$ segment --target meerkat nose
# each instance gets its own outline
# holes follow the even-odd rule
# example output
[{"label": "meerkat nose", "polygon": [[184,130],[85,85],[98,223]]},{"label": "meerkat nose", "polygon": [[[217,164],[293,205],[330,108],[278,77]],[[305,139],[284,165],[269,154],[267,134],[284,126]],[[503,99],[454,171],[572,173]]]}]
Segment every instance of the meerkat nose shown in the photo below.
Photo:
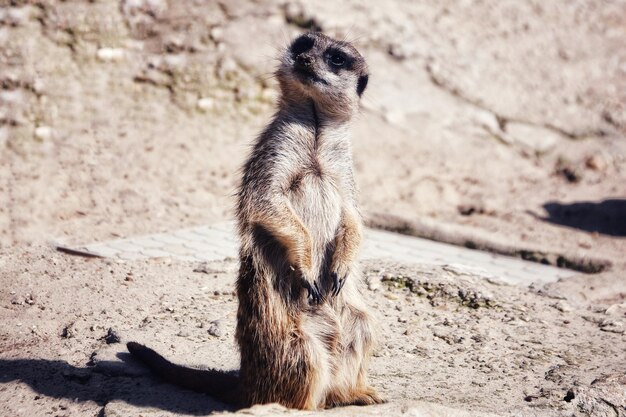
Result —
[{"label": "meerkat nose", "polygon": [[295,62],[296,60],[296,65],[303,68],[307,68],[311,67],[314,61],[314,58],[310,56],[301,54],[296,57]]}]

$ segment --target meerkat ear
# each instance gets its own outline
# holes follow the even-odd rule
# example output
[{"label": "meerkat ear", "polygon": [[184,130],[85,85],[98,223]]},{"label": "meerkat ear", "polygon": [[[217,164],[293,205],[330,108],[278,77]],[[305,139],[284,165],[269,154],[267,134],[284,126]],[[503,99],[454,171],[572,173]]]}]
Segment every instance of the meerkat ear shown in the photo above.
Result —
[{"label": "meerkat ear", "polygon": [[368,83],[369,74],[365,74],[365,75],[360,76],[357,83],[357,93],[360,97],[361,96],[365,89]]}]

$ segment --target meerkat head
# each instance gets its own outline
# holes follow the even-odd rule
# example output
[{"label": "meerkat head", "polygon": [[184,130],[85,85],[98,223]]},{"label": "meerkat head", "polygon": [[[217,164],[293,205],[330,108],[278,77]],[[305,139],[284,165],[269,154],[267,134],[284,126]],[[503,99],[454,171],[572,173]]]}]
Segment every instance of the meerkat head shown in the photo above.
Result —
[{"label": "meerkat head", "polygon": [[310,98],[324,111],[330,114],[350,116],[357,110],[359,101],[368,83],[368,70],[366,62],[360,54],[350,43],[343,41],[338,41],[318,32],[310,32],[300,36],[291,43],[281,57],[280,64],[277,74],[283,96],[291,99]]}]

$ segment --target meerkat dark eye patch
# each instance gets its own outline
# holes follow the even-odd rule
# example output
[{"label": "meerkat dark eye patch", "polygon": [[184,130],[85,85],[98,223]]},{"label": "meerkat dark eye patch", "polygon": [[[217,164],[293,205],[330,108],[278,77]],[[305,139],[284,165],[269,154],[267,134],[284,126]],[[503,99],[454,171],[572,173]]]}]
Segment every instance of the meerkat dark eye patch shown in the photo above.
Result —
[{"label": "meerkat dark eye patch", "polygon": [[339,49],[331,47],[325,51],[324,55],[328,64],[330,68],[334,72],[338,72],[339,69],[344,69],[351,70],[353,66],[354,59],[343,51]]},{"label": "meerkat dark eye patch", "polygon": [[291,53],[295,56],[299,55],[310,50],[314,45],[315,40],[306,35],[302,35],[295,40],[292,44],[290,48]]},{"label": "meerkat dark eye patch", "polygon": [[368,83],[368,78],[370,77],[366,74],[361,76],[360,76],[357,82],[357,93],[360,97],[361,96],[365,89]]}]

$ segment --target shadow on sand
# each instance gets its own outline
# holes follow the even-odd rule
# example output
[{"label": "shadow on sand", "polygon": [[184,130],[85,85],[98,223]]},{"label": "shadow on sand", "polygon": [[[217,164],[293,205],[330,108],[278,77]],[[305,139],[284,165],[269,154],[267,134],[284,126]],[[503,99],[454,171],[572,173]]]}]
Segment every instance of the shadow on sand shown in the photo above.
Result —
[{"label": "shadow on sand", "polygon": [[590,232],[596,232],[601,234],[619,237],[626,237],[626,199],[611,199],[598,202],[580,202],[565,204],[557,202],[549,202],[543,205],[548,214],[548,217],[539,217],[540,219],[551,223],[578,229]]},{"label": "shadow on sand", "polygon": [[[0,359],[0,383],[7,383],[17,381],[27,384],[36,392],[52,398],[65,398],[80,402],[93,401],[102,407],[112,400],[120,400],[132,405],[158,408],[169,412],[193,415],[204,415],[217,411],[235,411],[232,407],[216,401],[206,395],[183,390],[168,384],[160,382],[149,376],[126,374],[112,375],[100,370],[99,367],[75,367],[64,361],[39,359],[18,359],[12,360]],[[132,360],[129,354],[117,354],[125,363]],[[107,370],[107,366],[101,368]]]}]

